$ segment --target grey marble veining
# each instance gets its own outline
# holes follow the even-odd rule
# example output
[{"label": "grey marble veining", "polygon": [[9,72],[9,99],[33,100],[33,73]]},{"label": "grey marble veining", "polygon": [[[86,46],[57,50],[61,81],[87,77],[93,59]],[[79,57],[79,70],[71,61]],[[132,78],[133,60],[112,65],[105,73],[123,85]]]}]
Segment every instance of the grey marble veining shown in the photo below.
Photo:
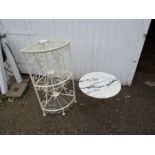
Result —
[{"label": "grey marble veining", "polygon": [[86,95],[97,98],[108,98],[116,95],[121,89],[121,85],[119,80],[114,76],[110,74],[102,72],[93,72],[85,75],[81,78],[79,82],[79,86],[82,92],[84,92]]}]

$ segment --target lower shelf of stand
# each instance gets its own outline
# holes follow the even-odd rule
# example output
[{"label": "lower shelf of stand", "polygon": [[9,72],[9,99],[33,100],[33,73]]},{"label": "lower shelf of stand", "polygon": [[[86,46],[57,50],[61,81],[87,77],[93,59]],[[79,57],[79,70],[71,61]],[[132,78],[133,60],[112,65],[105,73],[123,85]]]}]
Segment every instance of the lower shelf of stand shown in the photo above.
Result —
[{"label": "lower shelf of stand", "polygon": [[54,113],[52,114],[62,112],[67,110],[72,104],[73,103],[75,98],[73,94],[71,97],[71,95],[69,96],[61,94],[56,98],[51,98],[50,102],[48,104],[44,105],[44,108],[42,110],[45,112],[50,113]]}]

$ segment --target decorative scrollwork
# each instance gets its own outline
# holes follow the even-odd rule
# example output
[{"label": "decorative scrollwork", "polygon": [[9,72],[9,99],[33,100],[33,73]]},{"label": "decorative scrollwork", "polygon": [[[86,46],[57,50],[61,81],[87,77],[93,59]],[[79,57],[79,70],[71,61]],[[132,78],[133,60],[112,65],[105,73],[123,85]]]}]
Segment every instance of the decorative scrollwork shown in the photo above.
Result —
[{"label": "decorative scrollwork", "polygon": [[[35,65],[37,69],[37,72],[34,72],[34,70],[27,68],[30,70],[31,78],[34,87],[40,104],[43,111],[44,112],[60,112],[60,111],[64,112],[64,110],[70,106],[73,102],[75,97],[75,90],[72,78],[72,73],[69,69],[68,71],[64,60],[65,58],[65,54],[70,53],[70,44],[65,43],[66,45],[64,46],[64,42],[62,42],[62,46],[61,47],[61,42],[54,42],[50,41],[46,42],[46,46],[41,47],[42,41],[35,45],[35,50],[32,49],[34,48],[28,48],[32,50],[27,52],[28,53],[24,53],[25,59],[27,63]],[[52,49],[48,51],[47,51],[46,47],[52,47],[52,45],[55,49],[54,50]],[[45,50],[45,52],[41,51],[42,52],[34,52],[37,48],[37,51],[40,47],[40,50]],[[67,57],[67,61],[71,61],[71,57]],[[55,48],[59,45],[60,46],[59,48]],[[36,46],[38,45],[39,47]]]}]

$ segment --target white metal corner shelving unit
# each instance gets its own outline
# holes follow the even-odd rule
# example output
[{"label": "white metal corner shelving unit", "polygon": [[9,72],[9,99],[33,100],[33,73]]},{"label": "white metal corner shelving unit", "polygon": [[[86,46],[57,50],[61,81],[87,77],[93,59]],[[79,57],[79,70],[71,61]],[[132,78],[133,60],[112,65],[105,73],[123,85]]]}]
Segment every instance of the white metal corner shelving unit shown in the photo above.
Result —
[{"label": "white metal corner shelving unit", "polygon": [[66,110],[71,106],[73,102],[76,102],[75,90],[72,63],[72,58],[70,46],[70,42],[64,41],[41,40],[21,50],[24,56],[29,74],[35,91],[42,110],[43,112],[43,116],[46,116],[46,113],[61,113],[61,111],[64,116],[65,114],[65,110]]}]

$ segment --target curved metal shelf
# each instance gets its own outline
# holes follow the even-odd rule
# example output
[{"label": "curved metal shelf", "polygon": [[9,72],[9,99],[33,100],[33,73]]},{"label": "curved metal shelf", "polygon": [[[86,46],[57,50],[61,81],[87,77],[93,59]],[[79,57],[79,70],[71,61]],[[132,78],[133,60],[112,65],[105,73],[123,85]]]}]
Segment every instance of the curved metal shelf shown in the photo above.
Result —
[{"label": "curved metal shelf", "polygon": [[[66,82],[70,79],[71,79],[71,78],[73,74],[71,73],[62,73],[64,74],[68,74],[68,75],[64,80],[60,79],[55,76],[55,79],[55,81],[53,77],[51,77],[50,79],[50,74],[47,74],[47,76],[43,76],[39,78],[41,79],[35,78],[37,79],[36,82],[33,78],[34,82],[33,80],[33,85],[36,87],[42,88],[46,88],[55,87],[62,84]],[[45,83],[46,82],[44,82],[47,77],[47,80],[50,80]],[[55,75],[52,74],[51,76],[53,76]]]},{"label": "curved metal shelf", "polygon": [[62,97],[61,96],[62,100],[60,101],[54,100],[54,99],[48,104],[43,108],[43,111],[53,114],[57,113],[61,112],[59,113],[63,112],[64,114],[64,111],[68,110],[68,109],[73,103],[75,99],[75,96],[74,95],[68,99],[71,101],[67,102],[63,102],[66,100]]},{"label": "curved metal shelf", "polygon": [[27,47],[22,49],[21,52],[26,53],[30,53],[28,54],[33,53],[43,53],[48,52],[55,51],[61,48],[63,48],[70,44],[70,42],[68,41],[58,41],[54,40],[56,41],[48,40],[40,40],[40,41],[28,46]]}]

